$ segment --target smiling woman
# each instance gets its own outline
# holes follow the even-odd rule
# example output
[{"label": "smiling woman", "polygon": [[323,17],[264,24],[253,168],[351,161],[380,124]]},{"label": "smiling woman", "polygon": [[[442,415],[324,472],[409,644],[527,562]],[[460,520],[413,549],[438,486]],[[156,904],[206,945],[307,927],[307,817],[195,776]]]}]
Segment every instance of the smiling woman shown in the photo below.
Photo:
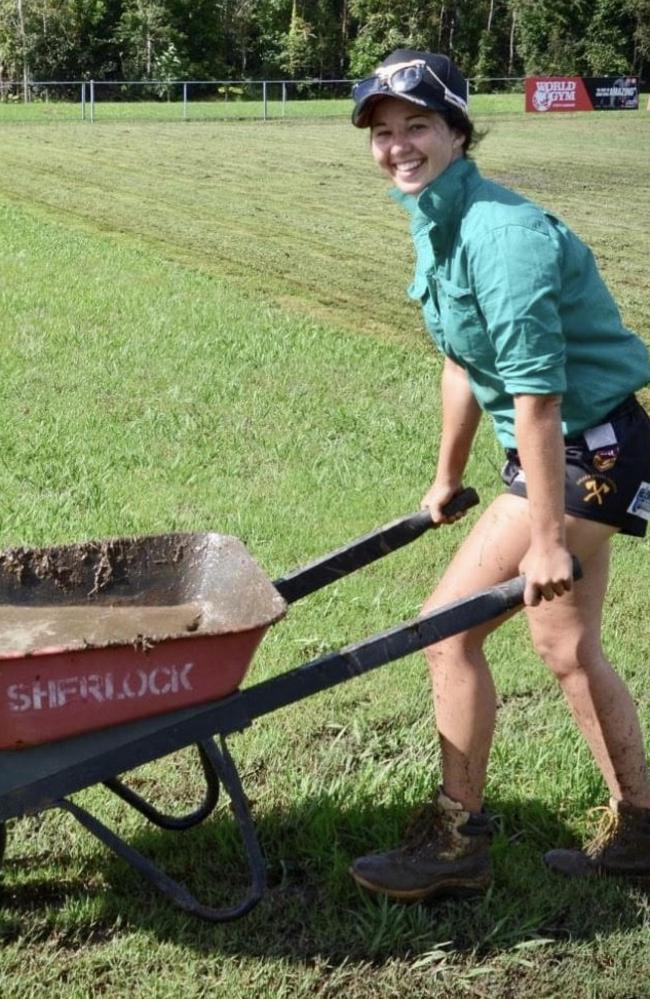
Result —
[{"label": "smiling woman", "polygon": [[378,166],[384,170],[402,192],[415,195],[443,172],[453,161],[466,154],[475,140],[474,127],[467,113],[467,83],[448,56],[425,53],[423,58],[412,60],[412,50],[397,50],[382,65],[376,75],[360,82],[352,91],[356,104],[352,122],[359,127],[371,126],[371,149]]},{"label": "smiling woman", "polygon": [[[650,519],[650,420],[633,394],[650,381],[650,360],[643,342],[626,328],[588,248],[560,220],[515,193],[484,179],[467,155],[473,135],[462,74],[445,55],[399,49],[354,90],[353,125],[370,128],[372,157],[396,186],[395,198],[409,211],[417,261],[410,297],[420,300],[427,329],[445,357],[442,381],[442,431],[435,477],[422,502],[436,523],[448,523],[442,508],[458,493],[483,409],[491,418],[507,459],[502,475],[507,490],[489,506],[460,548],[424,609],[458,601],[475,589],[499,584],[518,571],[526,575],[525,609],[536,650],[556,676],[611,794],[612,819],[608,835],[588,850],[550,850],[545,859],[550,868],[572,877],[604,873],[650,876],[650,788],[637,713],[629,693],[602,651],[600,631],[608,573],[609,541],[617,532],[642,537]],[[483,648],[493,623],[427,649],[442,756],[442,782],[437,795],[399,849],[358,859],[351,872],[361,886],[401,901],[424,900],[443,894],[485,890],[491,882],[490,823],[482,802],[496,713],[496,695]],[[574,588],[571,552],[582,562],[584,580]]]},{"label": "smiling woman", "polygon": [[436,113],[412,110],[399,99],[384,98],[375,110],[372,119],[371,146],[374,159],[380,168],[385,171],[399,189],[406,194],[417,193],[434,180],[455,160],[462,155],[462,137],[448,126],[445,120]]}]

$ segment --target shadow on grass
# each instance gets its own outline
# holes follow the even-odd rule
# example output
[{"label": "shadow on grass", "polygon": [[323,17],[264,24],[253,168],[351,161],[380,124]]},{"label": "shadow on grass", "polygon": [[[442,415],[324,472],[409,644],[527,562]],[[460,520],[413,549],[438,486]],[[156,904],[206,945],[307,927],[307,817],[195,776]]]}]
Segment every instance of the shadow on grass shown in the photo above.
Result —
[{"label": "shadow on grass", "polygon": [[[21,858],[6,864],[12,883],[1,898],[6,909],[25,914],[45,904],[59,911],[83,892],[85,883],[103,886],[91,889],[94,933],[100,923],[108,929],[117,923],[201,951],[216,951],[227,955],[274,956],[296,961],[358,959],[382,960],[406,954],[426,953],[441,945],[488,956],[533,941],[588,940],[640,926],[647,904],[637,888],[601,878],[572,883],[546,870],[541,857],[546,848],[572,842],[566,826],[539,801],[490,800],[497,830],[493,847],[495,883],[486,896],[461,900],[440,900],[428,906],[398,906],[359,892],[348,874],[349,862],[358,854],[394,845],[409,814],[405,805],[342,807],[325,794],[282,811],[272,811],[257,819],[257,832],[268,863],[268,889],[261,903],[248,915],[237,921],[216,925],[189,916],[170,903],[120,859],[98,846],[87,863],[87,875],[74,883],[63,869],[57,882],[39,880],[37,870],[25,884],[20,883]],[[247,894],[248,878],[235,823],[223,804],[214,816],[195,829],[180,833],[143,826],[129,842],[172,877],[185,884],[200,901],[215,907],[231,907]],[[70,934],[77,947],[84,932],[82,915]]]}]

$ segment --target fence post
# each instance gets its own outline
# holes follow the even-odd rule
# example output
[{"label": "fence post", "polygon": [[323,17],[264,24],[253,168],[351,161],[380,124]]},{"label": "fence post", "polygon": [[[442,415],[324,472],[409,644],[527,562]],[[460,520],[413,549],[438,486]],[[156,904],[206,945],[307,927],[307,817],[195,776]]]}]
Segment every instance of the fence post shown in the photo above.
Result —
[{"label": "fence post", "polygon": [[81,84],[81,120],[83,121],[85,120],[86,86],[85,80]]},{"label": "fence post", "polygon": [[183,82],[183,99],[182,116],[183,120],[187,120],[187,82]]},{"label": "fence post", "polygon": [[282,116],[284,117],[286,114],[286,108],[287,90],[286,81],[282,81]]},{"label": "fence post", "polygon": [[263,120],[267,121],[268,115],[268,111],[267,88],[267,83],[266,79],[263,83]]},{"label": "fence post", "polygon": [[95,116],[95,101],[94,80],[90,80],[90,122],[94,124]]}]

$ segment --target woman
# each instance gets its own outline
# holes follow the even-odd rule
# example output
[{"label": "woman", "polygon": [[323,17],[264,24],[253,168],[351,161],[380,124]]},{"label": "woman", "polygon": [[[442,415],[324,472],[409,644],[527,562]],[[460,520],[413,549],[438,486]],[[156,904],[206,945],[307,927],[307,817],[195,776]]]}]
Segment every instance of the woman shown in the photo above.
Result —
[{"label": "woman", "polygon": [[[649,355],[641,340],[625,329],[590,252],[562,222],[513,192],[485,180],[467,155],[474,129],[468,116],[466,81],[447,56],[399,49],[354,90],[353,124],[370,130],[372,157],[395,185],[394,197],[409,211],[417,263],[410,295],[421,302],[427,329],[445,356],[442,377],[442,430],[435,478],[422,503],[436,522],[446,522],[442,507],[458,492],[482,410],[489,414],[508,458],[502,474],[507,487],[478,520],[423,610],[427,611],[524,572],[526,578],[525,607],[535,649],[555,675],[609,789],[612,822],[608,836],[584,850],[553,850],[544,857],[551,868],[571,876],[611,873],[650,877],[650,787],[639,720],[629,692],[604,655],[600,640],[602,606],[607,584],[609,539],[618,532],[643,537],[650,517],[650,421],[633,394],[650,381]],[[491,883],[490,826],[482,802],[496,709],[495,689],[483,651],[484,639],[504,618],[437,644],[427,650],[442,757],[442,783],[435,800],[420,813],[402,847],[356,860],[351,872],[360,885],[400,901],[426,900],[439,894],[483,890]],[[579,557],[585,578],[573,587],[571,552]]]}]

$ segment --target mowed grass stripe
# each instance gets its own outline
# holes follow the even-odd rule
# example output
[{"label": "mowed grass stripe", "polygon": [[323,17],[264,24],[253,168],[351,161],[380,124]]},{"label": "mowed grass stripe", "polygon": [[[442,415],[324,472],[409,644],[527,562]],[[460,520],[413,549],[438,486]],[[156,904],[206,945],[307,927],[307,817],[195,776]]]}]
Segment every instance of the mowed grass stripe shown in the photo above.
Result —
[{"label": "mowed grass stripe", "polygon": [[[403,294],[412,262],[402,211],[386,197],[386,186],[369,159],[366,133],[351,128],[345,121],[172,124],[149,127],[119,124],[95,128],[81,124],[62,127],[34,125],[12,127],[0,152],[0,190],[9,196],[155,243],[166,254],[211,273],[228,276],[240,287],[340,327],[373,333],[412,344],[420,321]],[[639,165],[650,158],[650,139],[643,113],[625,112],[551,116],[513,115],[505,120],[493,111],[477,121],[489,131],[476,153],[481,168],[559,213],[591,242],[630,323],[646,335],[650,325],[646,309],[626,281],[644,276],[646,255],[645,235],[650,227],[650,177]]]},{"label": "mowed grass stripe", "polygon": [[[321,126],[307,125],[308,134],[300,139],[294,126],[244,124],[188,126],[182,134],[170,125],[148,136],[141,131],[96,129],[99,145],[86,128],[76,128],[74,165],[69,175],[69,137],[49,136],[48,161],[36,160],[33,174],[25,159],[33,153],[33,132],[13,129],[10,158],[3,172],[6,193],[87,219],[90,223],[126,232],[158,242],[170,255],[178,254],[212,273],[227,274],[256,294],[259,290],[279,300],[294,299],[303,312],[305,303],[331,316],[333,310],[349,329],[348,311],[356,318],[357,327],[379,325],[387,333],[399,323],[390,321],[391,311],[403,309],[403,282],[398,281],[391,298],[383,292],[385,316],[361,315],[358,283],[367,279],[355,270],[354,260],[369,260],[368,233],[359,245],[355,230],[347,224],[350,195],[360,202],[364,181],[358,178],[341,205],[341,191],[349,186],[348,170],[328,124],[323,125],[329,136],[318,132]],[[384,261],[380,273],[369,277],[385,289],[389,285],[389,268]],[[383,209],[381,181],[378,177],[378,198]],[[339,262],[339,274],[332,274],[332,261]],[[357,148],[358,157],[365,165],[366,155]],[[401,222],[394,207],[395,225]]]}]

